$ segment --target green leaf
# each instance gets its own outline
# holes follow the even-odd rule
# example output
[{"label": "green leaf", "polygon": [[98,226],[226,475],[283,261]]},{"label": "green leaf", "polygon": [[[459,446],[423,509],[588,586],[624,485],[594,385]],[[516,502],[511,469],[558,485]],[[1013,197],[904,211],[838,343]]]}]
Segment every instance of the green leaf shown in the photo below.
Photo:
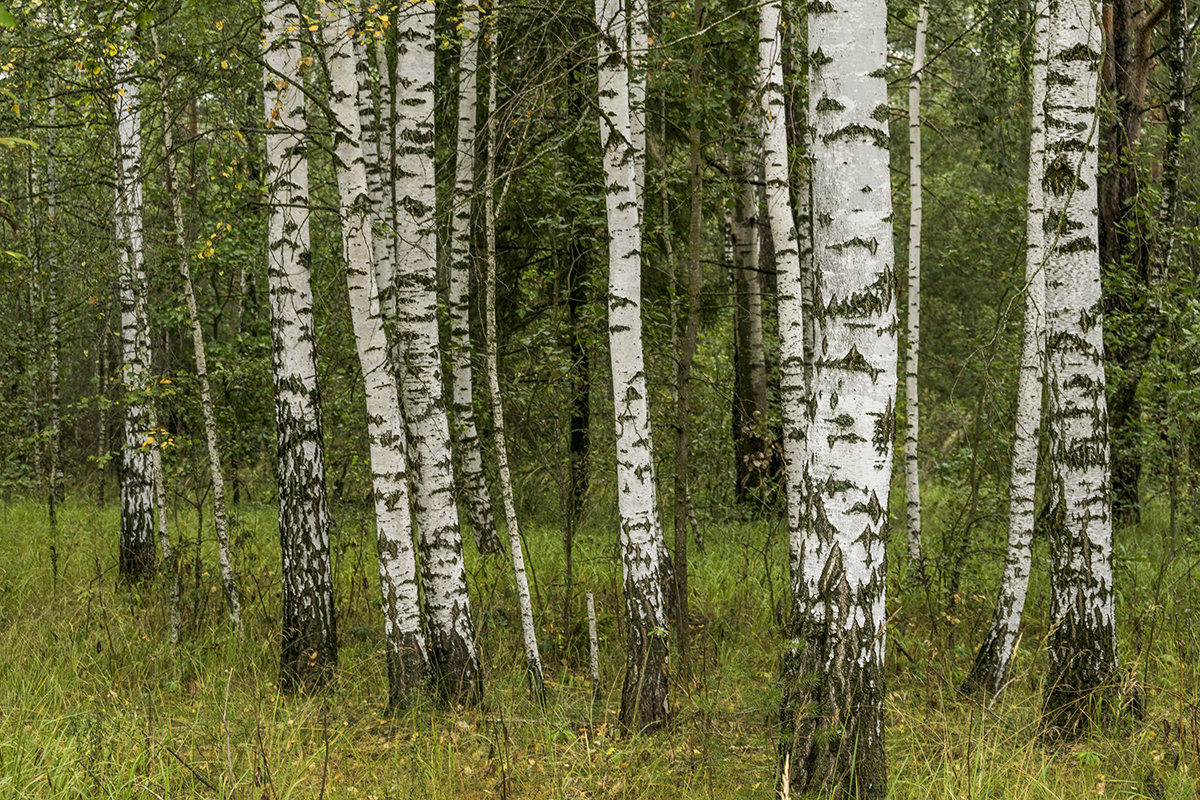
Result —
[{"label": "green leaf", "polygon": [[17,21],[14,15],[2,4],[0,4],[0,26],[10,28],[16,25]]}]

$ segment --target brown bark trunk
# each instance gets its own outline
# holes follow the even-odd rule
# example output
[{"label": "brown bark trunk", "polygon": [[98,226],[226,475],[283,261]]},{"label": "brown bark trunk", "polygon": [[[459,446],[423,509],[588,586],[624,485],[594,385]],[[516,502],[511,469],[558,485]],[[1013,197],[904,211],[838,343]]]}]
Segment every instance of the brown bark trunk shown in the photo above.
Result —
[{"label": "brown bark trunk", "polygon": [[[1145,298],[1152,289],[1149,267],[1150,252],[1146,218],[1135,207],[1140,183],[1132,155],[1141,134],[1148,74],[1151,62],[1150,37],[1168,4],[1163,1],[1152,13],[1133,6],[1133,0],[1114,0],[1105,4],[1103,22],[1106,58],[1102,70],[1103,90],[1113,112],[1101,133],[1101,163],[1106,166],[1099,179],[1100,260],[1109,291],[1104,301],[1108,315],[1136,315],[1139,333],[1131,340],[1115,342],[1108,359],[1120,367],[1109,396],[1109,417],[1111,434],[1113,510],[1117,520],[1133,523],[1140,518],[1138,492],[1141,470],[1139,419],[1141,415],[1137,389],[1154,340],[1153,317]],[[1132,292],[1118,293],[1122,286],[1132,286]]]}]

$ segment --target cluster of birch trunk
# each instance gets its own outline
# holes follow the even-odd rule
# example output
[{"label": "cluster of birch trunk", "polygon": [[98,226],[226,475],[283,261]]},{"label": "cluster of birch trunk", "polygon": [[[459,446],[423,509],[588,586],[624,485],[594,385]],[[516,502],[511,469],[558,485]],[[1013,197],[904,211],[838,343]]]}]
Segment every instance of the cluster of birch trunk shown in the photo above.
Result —
[{"label": "cluster of birch trunk", "polygon": [[[513,482],[497,341],[497,225],[512,179],[497,172],[499,47],[505,13],[499,2],[459,7],[460,58],[449,95],[457,109],[449,242],[438,245],[435,149],[435,5],[403,4],[388,21],[332,0],[310,18],[294,0],[265,0],[262,19],[261,86],[267,221],[263,255],[269,295],[282,596],[280,683],[286,691],[320,688],[337,667],[337,642],[312,276],[309,96],[319,92],[332,143],[346,289],[365,405],[390,703],[398,707],[427,687],[451,702],[478,702],[485,688],[465,566],[459,496],[479,553],[508,555],[515,583],[530,692],[545,703],[546,691]],[[794,108],[805,140],[789,148],[783,59],[790,40],[781,0],[760,3],[753,121],[729,172],[761,176],[762,196],[745,179],[728,226],[734,281],[749,282],[760,205],[777,276],[781,434],[790,583],[781,672],[778,778],[783,791],[875,798],[886,794],[884,661],[887,621],[885,554],[896,426],[903,425],[907,573],[925,581],[918,452],[922,212],[921,92],[928,62],[929,7],[920,0],[909,81],[909,201],[903,415],[899,413],[900,326],[889,158],[887,7],[884,0],[828,0],[806,6],[807,108]],[[1048,731],[1072,737],[1087,728],[1117,673],[1109,438],[1104,366],[1098,201],[1100,27],[1087,0],[1035,1],[1023,327],[1010,479],[1007,553],[993,619],[962,688],[996,697],[1009,680],[1031,576],[1039,439],[1049,440],[1050,619],[1044,713]],[[704,221],[702,135],[694,119],[688,128],[689,243],[677,260],[668,235],[665,248],[689,299],[677,365],[673,559],[660,515],[643,327],[643,267],[651,29],[646,0],[595,0],[596,97],[607,241],[606,307],[615,439],[615,481],[626,634],[620,720],[630,730],[653,730],[669,718],[670,617],[676,618],[680,669],[688,669],[689,379],[697,344]],[[173,254],[190,326],[213,497],[220,574],[230,626],[242,629],[242,608],[204,335],[190,270],[184,206],[171,131],[168,57],[154,42],[122,41],[115,54],[116,190],[112,223],[117,241],[124,427],[121,455],[119,565],[125,579],[174,574],[153,378],[144,239],[142,128],[157,114],[141,101],[144,75],[156,75]],[[1170,146],[1153,264],[1170,265],[1179,202],[1185,24],[1181,0],[1169,0]],[[482,264],[486,392],[502,514],[495,514],[476,412],[471,274]],[[761,342],[736,354],[749,362],[749,421],[767,413],[760,313],[737,337]],[[438,303],[439,245],[448,268],[448,339],[441,341]],[[689,99],[701,92],[702,37],[697,33]],[[169,580],[172,640],[179,636],[179,582]],[[479,75],[486,76],[484,125],[479,125]],[[706,17],[698,0],[693,5],[697,32]]]}]

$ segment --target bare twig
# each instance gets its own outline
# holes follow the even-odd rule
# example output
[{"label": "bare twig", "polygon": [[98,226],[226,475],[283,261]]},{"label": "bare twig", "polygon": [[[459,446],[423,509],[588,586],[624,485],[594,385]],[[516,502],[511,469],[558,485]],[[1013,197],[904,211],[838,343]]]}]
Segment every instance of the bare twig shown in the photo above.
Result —
[{"label": "bare twig", "polygon": [[179,762],[183,766],[191,772],[193,776],[207,787],[215,792],[217,788],[207,780],[196,770],[188,764],[169,746],[163,744],[163,748]]}]

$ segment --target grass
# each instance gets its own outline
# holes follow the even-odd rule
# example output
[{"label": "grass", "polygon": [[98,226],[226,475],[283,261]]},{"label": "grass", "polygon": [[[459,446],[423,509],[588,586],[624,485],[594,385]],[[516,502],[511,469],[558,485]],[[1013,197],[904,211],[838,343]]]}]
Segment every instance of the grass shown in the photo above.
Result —
[{"label": "grass", "polygon": [[[208,529],[196,568],[196,519],[181,514],[172,521],[184,576],[184,640],[172,648],[161,586],[121,589],[115,580],[116,511],[68,502],[52,535],[40,505],[15,501],[0,509],[0,798],[458,798],[584,798],[769,797],[773,791],[777,608],[787,582],[782,531],[760,522],[706,526],[706,552],[692,561],[693,673],[673,676],[671,728],[654,736],[622,736],[615,726],[623,657],[614,526],[594,520],[579,533],[576,588],[595,592],[601,629],[602,675],[599,698],[592,702],[581,613],[562,631],[561,545],[557,530],[531,524],[526,535],[551,702],[544,711],[530,702],[525,689],[516,602],[507,565],[468,554],[473,602],[488,674],[486,703],[478,709],[446,708],[430,701],[393,718],[384,712],[386,684],[369,519],[361,510],[339,509],[334,551],[341,646],[337,680],[324,695],[289,699],[275,692],[278,645],[278,556],[272,507],[240,508],[237,553],[246,601],[246,634],[228,632]],[[966,701],[954,692],[988,617],[996,566],[987,554],[971,564],[961,602],[948,606],[917,589],[894,568],[889,585],[888,743],[892,798],[1195,797],[1200,758],[1196,545],[1185,534],[1165,535],[1166,520],[1153,513],[1118,552],[1122,658],[1143,683],[1146,711],[1072,746],[1049,750],[1036,740],[1044,628],[1044,580],[1036,586],[1013,686],[994,707]]]}]

